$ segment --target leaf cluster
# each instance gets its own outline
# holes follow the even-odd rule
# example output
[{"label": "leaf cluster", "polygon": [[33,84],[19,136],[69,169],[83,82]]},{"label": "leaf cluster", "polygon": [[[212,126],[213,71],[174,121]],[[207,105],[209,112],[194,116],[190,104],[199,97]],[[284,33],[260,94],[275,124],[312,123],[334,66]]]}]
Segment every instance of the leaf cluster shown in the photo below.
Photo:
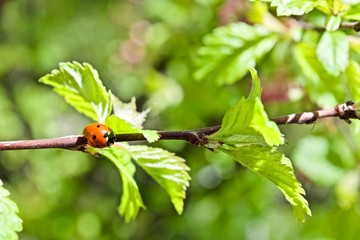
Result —
[{"label": "leaf cluster", "polygon": [[[276,146],[284,143],[283,137],[275,123],[269,120],[260,99],[261,95],[261,85],[255,69],[250,69],[253,80],[253,86],[248,98],[243,98],[225,114],[222,125],[219,131],[207,137],[209,142],[207,147],[222,151],[228,154],[237,161],[248,168],[272,181],[284,194],[287,200],[293,205],[295,214],[299,221],[304,221],[304,213],[310,215],[311,213],[306,200],[302,196],[305,192],[295,177],[291,163],[285,156],[276,150]],[[66,101],[80,112],[87,114],[96,121],[104,122],[113,129],[115,134],[126,133],[142,133],[149,142],[156,141],[159,137],[156,132],[142,129],[141,124],[147,114],[143,113],[136,113],[135,103],[124,104],[115,96],[111,92],[106,90],[98,79],[98,74],[90,65],[75,63],[61,63],[59,69],[41,78],[40,82],[53,86],[55,91],[64,97]],[[144,146],[136,146],[124,144],[116,144],[110,147],[102,149],[87,147],[86,152],[99,154],[111,160],[118,169],[123,183],[123,192],[119,212],[128,222],[136,217],[140,208],[145,208],[136,182],[133,177],[136,170],[135,163],[145,170],[148,174],[166,190],[177,212],[181,214],[183,210],[183,202],[190,178],[187,172],[190,168],[185,164],[183,159],[163,149]],[[81,86],[86,87],[90,92],[82,91]],[[108,109],[116,109],[112,115]],[[88,110],[84,111],[82,106],[87,106]],[[82,82],[86,80],[86,85]]]},{"label": "leaf cluster", "polygon": [[[161,1],[144,1],[135,7],[118,2],[103,12],[98,8],[102,4],[66,3],[55,3],[53,8],[46,9],[46,22],[44,8],[35,16],[14,9],[18,6],[29,9],[25,3],[9,2],[9,11],[2,11],[3,24],[1,31],[8,39],[15,39],[15,43],[1,45],[0,50],[6,60],[0,67],[0,75],[21,77],[18,73],[27,70],[43,72],[62,59],[84,59],[110,71],[100,73],[115,84],[110,88],[125,99],[135,95],[148,98],[150,104],[157,103],[160,107],[155,114],[161,121],[170,123],[170,128],[202,126],[220,121],[215,113],[224,112],[230,102],[246,91],[246,83],[240,81],[247,77],[249,66],[258,68],[265,85],[268,79],[286,78],[282,85],[299,86],[301,101],[296,111],[305,109],[309,99],[313,108],[332,106],[347,99],[360,100],[360,55],[359,34],[352,28],[360,19],[359,0],[301,0],[289,1],[275,0],[251,1],[249,11],[238,10],[230,21],[217,20],[227,3],[244,1]],[[359,197],[358,186],[359,181],[357,139],[353,132],[346,132],[346,137],[333,134],[334,126],[322,129],[318,124],[312,133],[317,134],[319,128],[330,136],[309,136],[300,140],[293,154],[286,151],[286,157],[277,147],[285,142],[278,128],[268,118],[260,99],[261,90],[253,69],[253,85],[249,98],[243,98],[226,113],[220,131],[208,137],[208,147],[224,153],[251,170],[273,182],[282,192],[293,207],[295,215],[299,221],[311,214],[300,183],[296,179],[292,165],[287,156],[294,160],[295,167],[311,181],[323,186],[333,186],[340,208],[335,204],[336,217],[326,209],[317,210],[310,225],[302,225],[312,234],[315,228],[338,234],[338,238],[357,236],[358,210],[348,211],[353,206],[357,206]],[[222,159],[223,154],[205,153],[202,157],[216,160],[204,168],[198,161],[187,164],[203,169],[196,174],[195,181],[203,177],[209,186],[216,186],[218,174],[223,180],[232,176],[241,182],[242,187],[223,184],[221,190],[207,191],[207,197],[201,196],[177,227],[183,229],[184,239],[191,235],[209,239],[216,236],[238,238],[241,231],[258,232],[258,226],[265,226],[277,234],[284,227],[255,219],[244,229],[237,231],[240,218],[247,222],[251,216],[251,206],[264,196],[254,192],[260,188],[250,173],[242,179],[242,174],[233,175],[233,167]],[[60,63],[60,67],[40,80],[49,85],[79,112],[93,120],[107,124],[117,133],[142,133],[150,143],[158,139],[157,133],[142,127],[149,110],[137,112],[134,97],[130,103],[125,103],[104,87],[96,70],[90,64]],[[119,143],[110,148],[103,149],[87,148],[89,152],[103,156],[115,165],[122,179],[120,213],[128,221],[133,220],[145,205],[134,176],[139,167],[164,188],[178,213],[182,212],[185,195],[190,180],[188,167],[183,159],[164,149]],[[50,126],[71,132],[78,131],[76,121],[69,122],[61,111],[61,101],[50,97],[28,81],[33,75],[13,85],[23,87],[10,91],[1,84],[0,88],[2,139],[19,139],[28,128],[32,129],[30,138],[48,136]],[[35,183],[43,192],[52,192],[61,202],[74,188],[70,183],[65,185],[66,193],[60,191],[60,179],[64,180],[68,174],[80,174],[89,168],[91,161],[79,158],[68,163],[66,173],[58,173],[55,162],[46,160],[52,156],[43,154],[44,162],[37,158],[33,163]],[[0,205],[6,211],[5,223],[0,225],[12,235],[21,229],[15,205],[9,203],[7,190],[0,186],[3,197]],[[321,199],[333,203],[333,197],[311,188],[307,193],[312,208],[326,206]],[[51,219],[55,226],[54,216],[48,214],[40,223],[33,220],[24,212],[24,220],[41,229]],[[56,107],[41,112],[41,117],[34,118],[34,112],[44,100],[53,103]],[[225,211],[224,204],[230,209],[247,200],[249,205],[241,207],[241,214]],[[121,32],[119,47],[114,41],[115,29],[126,29],[130,34]],[[129,224],[117,231],[124,232],[123,238],[135,230]],[[290,132],[287,137],[296,142],[304,133]],[[287,230],[293,236],[306,232],[291,227]],[[78,7],[90,15],[72,16]],[[219,91],[216,85],[232,85]],[[199,82],[188,81],[193,73]],[[60,221],[69,217],[63,210]],[[34,29],[33,36],[29,38],[28,29]],[[24,25],[24,16],[28,16],[28,25]],[[164,117],[159,114],[164,109],[168,110]],[[276,219],[283,220],[282,215],[276,213]],[[108,206],[102,195],[99,201]],[[67,155],[57,154],[62,161]],[[74,225],[78,218],[71,215]],[[176,149],[178,145],[172,144],[170,149]],[[164,229],[172,229],[169,222]],[[62,236],[67,236],[65,225]],[[190,158],[198,157],[196,151]],[[8,132],[8,125],[15,126]],[[276,90],[276,82],[270,82]],[[101,21],[101,14],[103,18],[112,21]],[[141,234],[148,237],[145,229]],[[49,201],[45,198],[39,205]],[[260,204],[271,201],[263,199]],[[263,213],[264,220],[270,216]],[[87,233],[89,224],[84,224]],[[40,41],[34,46],[34,39]],[[22,103],[15,108],[15,102]],[[216,206],[214,199],[220,201]],[[121,39],[128,34],[128,39]],[[29,207],[33,202],[27,201]]]},{"label": "leaf cluster", "polygon": [[209,136],[210,144],[214,146],[219,146],[215,149],[226,153],[246,167],[273,182],[283,193],[293,207],[295,215],[300,222],[305,221],[305,214],[311,215],[308,203],[303,196],[305,192],[300,183],[296,178],[290,160],[277,150],[277,146],[284,143],[283,137],[275,123],[269,120],[260,99],[261,93],[260,81],[256,73],[255,69],[251,68],[250,71],[253,79],[253,83],[251,91],[247,99],[243,98],[233,107],[226,112],[221,127],[219,131]]},{"label": "leaf cluster", "polygon": [[[122,102],[112,93],[105,88],[100,80],[97,72],[87,63],[81,64],[77,62],[69,63],[59,63],[59,69],[53,71],[40,79],[39,81],[53,87],[55,92],[64,97],[65,100],[78,111],[86,115],[96,122],[104,123],[112,129],[114,134],[129,133],[141,133],[150,142],[154,142],[160,137],[155,131],[142,129],[142,124],[145,120],[148,110],[140,113],[136,111],[135,100],[127,104]],[[93,154],[97,153],[112,161],[118,169],[123,182],[121,202],[119,209],[119,214],[123,216],[127,222],[134,219],[137,215],[140,208],[145,208],[136,182],[133,177],[135,173],[136,169],[134,162],[141,167],[162,186],[169,195],[174,206],[177,212],[181,214],[183,210],[183,201],[185,197],[185,192],[189,182],[190,178],[187,172],[189,170],[187,166],[183,164],[184,160],[167,151],[157,148],[151,148],[144,146],[134,146],[116,144],[110,147],[102,149],[95,148],[88,146],[85,151]]]},{"label": "leaf cluster", "polygon": [[[196,61],[198,69],[194,75],[197,80],[214,81],[219,84],[229,84],[240,80],[245,76],[247,67],[259,66],[260,71],[270,66],[272,70],[267,72],[274,74],[278,71],[286,71],[288,76],[299,80],[309,98],[322,107],[329,107],[347,99],[359,99],[357,88],[358,77],[353,69],[359,69],[359,42],[354,29],[345,26],[354,26],[359,19],[360,6],[358,1],[341,1],[303,0],[289,1],[267,0],[253,2],[252,9],[248,16],[250,23],[233,23],[216,28],[204,37],[202,46],[198,47]],[[276,18],[272,12],[275,8],[277,17],[284,16],[284,18]],[[265,61],[273,61],[272,66]],[[300,16],[293,19],[292,16]]]}]

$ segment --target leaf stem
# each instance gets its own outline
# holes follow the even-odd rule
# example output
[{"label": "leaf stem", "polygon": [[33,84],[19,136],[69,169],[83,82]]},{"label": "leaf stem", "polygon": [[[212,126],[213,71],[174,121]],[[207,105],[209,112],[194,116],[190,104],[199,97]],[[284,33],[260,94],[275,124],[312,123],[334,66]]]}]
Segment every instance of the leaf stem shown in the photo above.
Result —
[{"label": "leaf stem", "polygon": [[[350,119],[360,119],[357,113],[358,109],[354,106],[360,105],[348,100],[347,102],[340,104],[333,108],[320,110],[311,112],[307,112],[297,113],[270,119],[278,125],[293,124],[310,124],[322,118],[333,118],[338,117],[348,123],[351,123]],[[58,148],[83,151],[86,142],[85,138],[81,135],[73,135],[64,137],[45,139],[10,141],[6,141],[0,142],[0,151],[9,150],[40,149],[53,148]],[[219,130],[221,126],[214,126],[199,129],[180,131],[160,131],[156,132],[160,135],[160,140],[184,140],[194,145],[201,146],[205,146],[207,143],[207,136]],[[140,133],[130,133],[126,134],[116,134],[116,142],[121,142],[142,141],[147,139]]]}]

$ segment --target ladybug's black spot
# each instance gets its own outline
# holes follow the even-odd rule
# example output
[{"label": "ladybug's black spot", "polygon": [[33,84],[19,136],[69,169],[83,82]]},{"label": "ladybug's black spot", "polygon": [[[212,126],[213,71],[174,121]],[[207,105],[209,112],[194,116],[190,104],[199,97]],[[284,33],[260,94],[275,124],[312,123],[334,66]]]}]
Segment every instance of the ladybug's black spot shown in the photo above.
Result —
[{"label": "ladybug's black spot", "polygon": [[99,124],[95,127],[100,128],[100,125]]},{"label": "ladybug's black spot", "polygon": [[92,138],[94,141],[96,139],[96,135],[93,135]]}]

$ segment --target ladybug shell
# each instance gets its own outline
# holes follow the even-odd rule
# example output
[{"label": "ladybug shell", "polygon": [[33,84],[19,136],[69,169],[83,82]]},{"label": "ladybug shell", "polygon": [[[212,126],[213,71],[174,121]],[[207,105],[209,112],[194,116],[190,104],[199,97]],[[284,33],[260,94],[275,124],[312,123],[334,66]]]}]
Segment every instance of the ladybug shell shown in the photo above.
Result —
[{"label": "ladybug shell", "polygon": [[93,123],[86,126],[83,131],[84,138],[86,139],[88,144],[93,147],[102,148],[107,147],[113,144],[115,140],[115,138],[113,132],[110,128],[103,124],[99,123]]}]

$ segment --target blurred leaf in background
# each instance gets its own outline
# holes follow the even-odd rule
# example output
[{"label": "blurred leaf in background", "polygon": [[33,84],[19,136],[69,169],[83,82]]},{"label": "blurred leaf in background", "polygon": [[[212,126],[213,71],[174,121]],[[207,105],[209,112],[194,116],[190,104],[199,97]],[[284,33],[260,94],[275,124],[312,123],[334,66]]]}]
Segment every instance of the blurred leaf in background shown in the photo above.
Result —
[{"label": "blurred leaf in background", "polygon": [[0,233],[0,239],[17,239],[16,232],[18,232],[22,230],[22,221],[18,216],[18,208],[16,204],[12,201],[9,198],[9,191],[8,191],[3,187],[3,183],[0,179]]}]

